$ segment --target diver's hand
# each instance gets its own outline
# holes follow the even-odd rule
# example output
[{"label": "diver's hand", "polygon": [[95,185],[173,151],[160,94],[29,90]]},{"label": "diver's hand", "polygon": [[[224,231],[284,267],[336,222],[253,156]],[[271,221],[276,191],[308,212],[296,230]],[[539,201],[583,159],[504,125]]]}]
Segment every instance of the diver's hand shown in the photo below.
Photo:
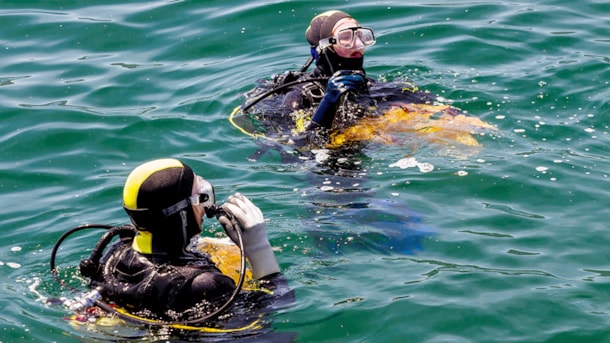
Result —
[{"label": "diver's hand", "polygon": [[328,129],[332,127],[338,104],[341,96],[347,92],[357,92],[366,90],[366,81],[364,73],[359,70],[342,70],[335,73],[328,81],[325,94],[312,119],[310,128],[321,127]]},{"label": "diver's hand", "polygon": [[359,70],[340,70],[333,74],[328,81],[324,98],[332,102],[337,102],[342,94],[348,91],[358,92],[366,89],[366,82],[364,73]]},{"label": "diver's hand", "polygon": [[[242,236],[243,246],[246,256],[249,260],[253,275],[257,279],[261,278],[280,271],[279,266],[267,237],[266,228],[263,215],[260,209],[256,206],[246,197],[240,193],[237,193],[229,198],[228,202],[222,205],[224,211],[236,221],[242,229]],[[235,226],[226,215],[221,215],[218,219],[221,224],[231,239],[239,245]]]}]

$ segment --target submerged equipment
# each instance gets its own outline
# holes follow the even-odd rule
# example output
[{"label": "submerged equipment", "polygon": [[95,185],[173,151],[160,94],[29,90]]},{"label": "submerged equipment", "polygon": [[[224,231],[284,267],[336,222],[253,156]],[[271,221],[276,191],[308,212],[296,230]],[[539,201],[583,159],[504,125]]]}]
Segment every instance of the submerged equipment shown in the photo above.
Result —
[{"label": "submerged equipment", "polygon": [[177,321],[172,322],[145,318],[129,313],[123,309],[116,308],[103,301],[101,294],[104,288],[98,288],[85,292],[70,286],[59,277],[55,263],[57,252],[64,240],[76,232],[91,229],[99,229],[108,230],[101,237],[88,258],[81,261],[79,267],[80,274],[88,278],[95,278],[100,272],[102,267],[101,260],[104,250],[114,237],[127,238],[133,238],[137,231],[133,225],[115,226],[100,224],[85,224],[70,229],[60,236],[53,248],[50,259],[50,271],[52,275],[60,285],[66,287],[76,293],[83,293],[77,299],[69,304],[71,311],[96,306],[108,313],[115,315],[119,318],[132,323],[150,326],[169,326],[182,329],[188,328],[193,329],[199,329],[190,325],[200,324],[221,314],[233,303],[242,289],[246,273],[246,259],[243,244],[241,227],[238,222],[218,205],[206,206],[206,214],[209,218],[214,217],[226,216],[231,220],[237,234],[237,244],[240,250],[240,268],[239,279],[233,292],[223,304],[214,311],[202,317],[193,320]]}]

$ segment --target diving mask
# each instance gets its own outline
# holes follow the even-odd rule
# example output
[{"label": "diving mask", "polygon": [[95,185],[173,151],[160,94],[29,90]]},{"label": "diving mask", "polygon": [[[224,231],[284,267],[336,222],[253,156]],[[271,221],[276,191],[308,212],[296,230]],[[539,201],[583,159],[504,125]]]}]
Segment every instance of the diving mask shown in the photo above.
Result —
[{"label": "diving mask", "polygon": [[357,26],[359,27],[346,28],[339,31],[332,37],[320,40],[319,45],[320,51],[335,44],[343,48],[349,49],[353,48],[356,44],[356,38],[358,38],[362,44],[366,47],[370,46],[376,43],[376,39],[373,30],[370,28],[363,27]]},{"label": "diving mask", "polygon": [[196,176],[198,186],[197,193],[189,197],[190,204],[195,205],[201,205],[205,208],[209,207],[215,204],[215,194],[214,189],[210,182],[209,182],[200,176]]}]

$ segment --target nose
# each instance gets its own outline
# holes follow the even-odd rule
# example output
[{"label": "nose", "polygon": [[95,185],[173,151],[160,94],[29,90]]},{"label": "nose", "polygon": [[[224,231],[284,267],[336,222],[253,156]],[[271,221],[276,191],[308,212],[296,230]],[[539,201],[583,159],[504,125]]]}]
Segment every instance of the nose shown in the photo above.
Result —
[{"label": "nose", "polygon": [[354,43],[354,49],[364,49],[365,47],[365,45],[361,38],[357,35],[355,40]]}]

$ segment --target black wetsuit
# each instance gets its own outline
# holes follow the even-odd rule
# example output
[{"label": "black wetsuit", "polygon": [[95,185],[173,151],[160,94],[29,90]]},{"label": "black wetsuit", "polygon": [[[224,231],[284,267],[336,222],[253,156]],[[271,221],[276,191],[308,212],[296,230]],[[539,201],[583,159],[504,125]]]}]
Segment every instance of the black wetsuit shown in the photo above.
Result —
[{"label": "black wetsuit", "polygon": [[[390,82],[380,82],[374,79],[366,77],[368,92],[361,94],[354,94],[360,96],[361,99],[368,99],[370,103],[367,105],[373,105],[377,108],[386,107],[390,104],[395,103],[413,103],[418,104],[434,102],[434,98],[431,94],[421,91],[410,82],[401,80]],[[324,95],[326,88],[325,82],[315,81],[290,88],[285,94],[283,100],[283,109],[297,110],[310,108],[318,106]],[[315,74],[304,74],[300,77],[304,79],[312,79],[316,78]]]},{"label": "black wetsuit", "polygon": [[[256,122],[254,125],[264,130],[266,136],[276,138],[280,137],[293,138],[293,130],[298,127],[298,118],[310,119],[323,98],[326,90],[327,77],[317,69],[312,72],[288,72],[275,76],[271,80],[259,81],[259,86],[246,94],[246,104],[254,97],[273,88],[282,89],[270,97],[259,102],[251,111]],[[395,80],[387,82],[382,82],[366,77],[366,91],[346,94],[335,115],[335,128],[339,129],[351,126],[358,120],[366,116],[374,116],[381,115],[392,106],[403,104],[431,104],[435,102],[435,98],[432,94],[420,90],[408,80]],[[311,145],[311,139],[319,136],[320,132],[311,133],[305,131]],[[299,80],[303,82],[284,88],[282,86]],[[314,145],[323,145],[324,141],[315,141]]]},{"label": "black wetsuit", "polygon": [[[234,290],[236,286],[231,278],[221,273],[206,253],[193,252],[183,256],[178,260],[164,263],[153,263],[151,256],[134,251],[131,247],[132,239],[124,239],[111,246],[102,260],[104,266],[101,279],[91,281],[91,287],[101,286],[104,299],[134,312],[146,312],[163,319],[185,319],[177,315],[197,305],[200,310],[208,311],[223,303]],[[273,292],[259,292],[271,299],[290,293],[285,277],[280,272],[267,276],[260,280],[260,287]]]}]

